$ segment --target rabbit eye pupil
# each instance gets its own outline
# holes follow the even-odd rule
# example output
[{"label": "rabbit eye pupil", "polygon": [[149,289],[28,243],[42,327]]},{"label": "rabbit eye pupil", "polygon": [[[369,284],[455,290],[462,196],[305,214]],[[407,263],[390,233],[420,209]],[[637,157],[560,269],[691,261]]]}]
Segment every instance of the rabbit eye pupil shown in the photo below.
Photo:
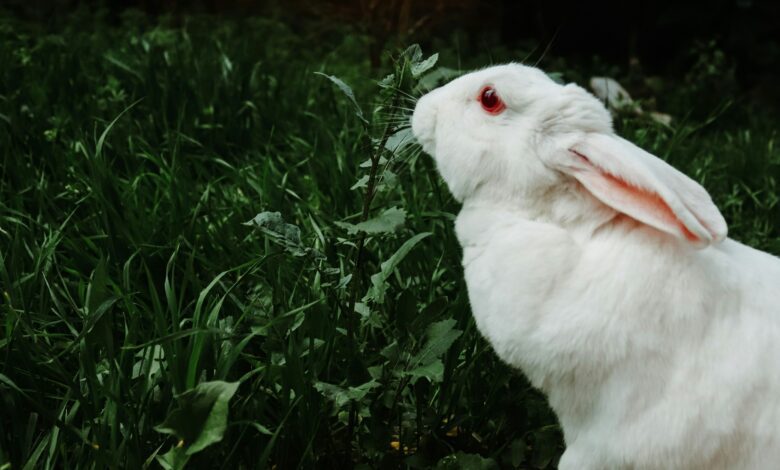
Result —
[{"label": "rabbit eye pupil", "polygon": [[498,114],[505,109],[505,105],[498,95],[496,91],[493,87],[488,86],[483,89],[480,95],[479,100],[484,110],[490,114]]}]

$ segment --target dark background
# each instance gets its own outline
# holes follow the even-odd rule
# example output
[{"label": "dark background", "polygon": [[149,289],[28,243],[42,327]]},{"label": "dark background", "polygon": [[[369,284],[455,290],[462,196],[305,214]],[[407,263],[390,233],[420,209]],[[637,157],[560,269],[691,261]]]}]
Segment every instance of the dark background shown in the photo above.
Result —
[{"label": "dark background", "polygon": [[706,2],[646,1],[624,2],[608,1],[535,0],[523,1],[499,0],[482,1],[472,0],[326,0],[322,1],[222,0],[124,0],[110,1],[46,0],[6,0],[1,3],[16,14],[32,19],[51,21],[79,7],[104,8],[115,18],[128,8],[140,9],[152,15],[207,13],[230,16],[257,15],[276,15],[303,28],[328,22],[353,25],[377,39],[377,51],[390,38],[404,37],[422,42],[457,29],[475,33],[497,34],[507,45],[530,39],[549,44],[549,54],[566,57],[597,54],[614,63],[627,64],[633,58],[653,73],[669,73],[686,64],[678,64],[680,53],[699,41],[717,40],[718,47],[739,64],[738,72],[741,79],[753,83],[763,81],[767,75],[777,76],[780,53],[780,2],[772,0],[715,0]]},{"label": "dark background", "polygon": [[[533,63],[542,56],[566,59],[566,64],[587,69],[593,58],[628,71],[628,77],[662,76],[668,79],[686,80],[693,68],[699,75],[708,74],[715,81],[723,74],[723,85],[714,87],[713,94],[727,94],[755,104],[773,114],[780,112],[780,2],[772,0],[749,0],[600,2],[594,1],[546,0],[417,0],[130,0],[102,1],[54,0],[6,0],[0,4],[17,16],[46,24],[55,23],[77,9],[89,9],[106,15],[109,22],[119,23],[123,13],[129,10],[139,10],[150,16],[165,16],[174,20],[203,13],[228,17],[262,16],[275,18],[315,41],[321,36],[344,34],[345,27],[370,37],[366,53],[374,69],[381,69],[384,52],[394,45],[402,47],[414,42],[420,43],[425,51],[451,45],[453,32],[460,32],[474,51],[476,43],[482,42],[484,51],[499,44],[509,48],[523,45],[530,50]],[[628,82],[629,88],[641,95],[641,87]]]}]

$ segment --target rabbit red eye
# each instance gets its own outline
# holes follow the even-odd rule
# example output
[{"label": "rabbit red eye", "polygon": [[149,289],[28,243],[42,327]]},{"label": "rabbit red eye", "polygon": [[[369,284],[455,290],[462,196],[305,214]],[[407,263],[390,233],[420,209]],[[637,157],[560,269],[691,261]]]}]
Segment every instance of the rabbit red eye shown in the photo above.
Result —
[{"label": "rabbit red eye", "polygon": [[493,87],[488,86],[483,89],[480,94],[479,100],[484,110],[490,114],[496,115],[502,112],[506,107],[505,103],[501,99]]}]

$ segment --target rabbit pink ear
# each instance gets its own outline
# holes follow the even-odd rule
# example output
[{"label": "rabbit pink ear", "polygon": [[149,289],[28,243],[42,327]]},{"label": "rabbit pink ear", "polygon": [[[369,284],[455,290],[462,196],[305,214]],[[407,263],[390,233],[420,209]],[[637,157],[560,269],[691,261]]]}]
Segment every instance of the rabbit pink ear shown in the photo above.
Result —
[{"label": "rabbit pink ear", "polygon": [[561,161],[560,170],[573,176],[596,198],[616,210],[657,229],[689,242],[700,248],[723,240],[727,234],[726,222],[703,187],[662,160],[618,136],[591,132],[567,150],[566,162]]}]

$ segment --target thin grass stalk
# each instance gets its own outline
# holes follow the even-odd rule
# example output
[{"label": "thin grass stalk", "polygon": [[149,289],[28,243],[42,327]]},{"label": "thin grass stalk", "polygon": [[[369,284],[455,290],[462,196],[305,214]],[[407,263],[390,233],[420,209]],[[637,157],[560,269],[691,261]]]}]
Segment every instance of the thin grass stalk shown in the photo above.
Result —
[{"label": "thin grass stalk", "polygon": [[[363,204],[360,222],[365,222],[369,218],[371,206],[376,192],[381,158],[385,150],[386,143],[395,130],[391,122],[396,112],[401,95],[398,90],[393,95],[389,122],[384,127],[382,136],[377,147],[370,157],[371,161],[368,180],[363,196]],[[351,281],[351,285],[347,309],[345,313],[347,324],[347,338],[350,357],[358,350],[355,341],[355,318],[354,311],[358,294],[360,290],[365,260],[365,242],[368,235],[362,231],[357,241],[356,256]],[[356,405],[353,401],[350,405],[348,424],[348,444],[352,442],[356,423],[357,413]],[[364,138],[370,146],[370,138],[367,132]]]}]

